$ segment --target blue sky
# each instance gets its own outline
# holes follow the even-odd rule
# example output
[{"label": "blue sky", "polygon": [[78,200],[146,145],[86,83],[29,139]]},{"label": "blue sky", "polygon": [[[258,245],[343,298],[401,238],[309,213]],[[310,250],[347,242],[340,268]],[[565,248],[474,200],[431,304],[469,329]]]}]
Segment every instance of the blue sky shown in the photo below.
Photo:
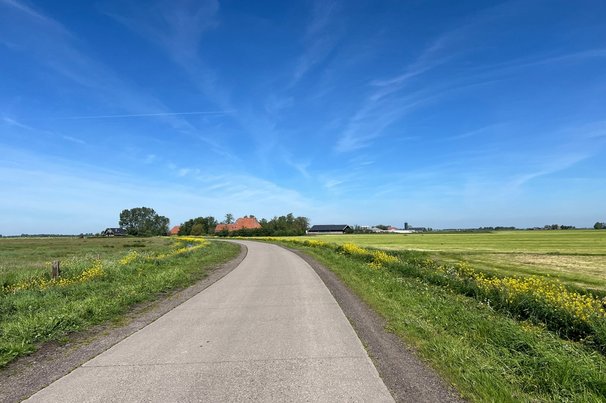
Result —
[{"label": "blue sky", "polygon": [[310,217],[313,223],[386,224],[402,226],[404,222],[437,228],[513,225],[523,227],[556,223],[586,227],[606,219],[606,3],[602,1],[292,1],[148,1],[46,1],[0,0],[0,234],[97,232],[116,223],[121,209],[150,206],[176,224],[195,216],[254,215],[268,218],[290,212]]}]

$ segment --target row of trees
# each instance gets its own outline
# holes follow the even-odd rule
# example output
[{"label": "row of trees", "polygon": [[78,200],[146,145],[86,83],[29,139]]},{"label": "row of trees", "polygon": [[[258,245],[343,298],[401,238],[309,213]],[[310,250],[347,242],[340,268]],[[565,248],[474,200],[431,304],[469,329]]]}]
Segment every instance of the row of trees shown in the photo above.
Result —
[{"label": "row of trees", "polygon": [[[303,235],[309,227],[309,219],[306,217],[295,217],[292,213],[282,216],[276,216],[269,220],[262,218],[259,222],[262,228],[245,228],[233,231],[223,230],[215,233],[215,228],[219,223],[213,216],[203,217],[199,217],[188,220],[180,225],[179,235],[205,235],[214,234],[220,236],[286,236]],[[234,216],[229,212],[221,224],[232,224],[234,221]],[[253,215],[244,217],[256,218]]]},{"label": "row of trees", "polygon": [[[138,207],[124,210],[120,213],[119,225],[126,230],[128,235],[139,236],[156,236],[167,235],[169,230],[169,219],[156,213],[154,209],[146,207]],[[309,227],[309,219],[305,217],[296,217],[291,213],[284,216],[276,216],[269,220],[263,218],[259,221],[261,228],[252,229],[248,228],[232,231],[221,231],[216,235],[223,236],[278,236],[301,235],[305,233]],[[219,223],[217,219],[211,216],[193,218],[180,224],[179,235],[209,235],[215,233],[215,228]],[[232,224],[234,221],[233,214],[227,213],[222,224]]]},{"label": "row of trees", "polygon": [[597,222],[595,223],[593,228],[596,229],[606,229],[606,223],[602,222]]}]

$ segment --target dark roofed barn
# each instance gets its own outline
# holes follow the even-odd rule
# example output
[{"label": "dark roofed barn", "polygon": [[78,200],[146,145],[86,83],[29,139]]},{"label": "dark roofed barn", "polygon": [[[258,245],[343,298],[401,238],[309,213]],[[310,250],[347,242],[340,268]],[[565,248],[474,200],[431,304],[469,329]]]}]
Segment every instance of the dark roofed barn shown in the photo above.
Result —
[{"label": "dark roofed barn", "polygon": [[127,231],[123,228],[108,228],[101,233],[104,236],[125,236],[127,235]]},{"label": "dark roofed barn", "polygon": [[311,235],[324,234],[340,234],[349,233],[353,232],[352,228],[348,225],[314,225],[306,232]]}]

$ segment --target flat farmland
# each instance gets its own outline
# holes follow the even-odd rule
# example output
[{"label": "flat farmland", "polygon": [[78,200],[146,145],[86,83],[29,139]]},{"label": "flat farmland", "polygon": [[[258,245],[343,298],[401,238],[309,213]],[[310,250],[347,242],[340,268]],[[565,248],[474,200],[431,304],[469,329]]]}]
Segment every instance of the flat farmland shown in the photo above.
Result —
[{"label": "flat farmland", "polygon": [[586,230],[568,230],[564,231],[502,231],[486,233],[438,233],[347,235],[324,235],[316,238],[325,241],[339,244],[352,243],[362,246],[390,250],[415,250],[427,252],[435,258],[444,261],[465,261],[482,270],[507,275],[532,275],[556,277],[564,283],[578,287],[606,291],[606,231]]},{"label": "flat farmland", "polygon": [[[235,257],[239,251],[239,246],[230,243],[210,241],[202,238],[187,237],[121,238],[0,238],[0,369],[16,358],[34,352],[42,343],[50,341],[69,341],[69,334],[88,329],[95,325],[121,319],[136,304],[161,298],[174,290],[189,286],[205,276],[215,267]],[[53,279],[50,274],[52,261],[61,261],[61,277]]]},{"label": "flat farmland", "polygon": [[43,238],[0,238],[0,279],[20,277],[29,277],[37,274],[42,275],[50,272],[51,262],[57,260],[64,262],[79,259],[118,259],[131,250],[151,252],[157,252],[167,249],[171,244],[171,240],[167,238],[140,238],[142,239],[116,237],[96,238],[47,237]]}]

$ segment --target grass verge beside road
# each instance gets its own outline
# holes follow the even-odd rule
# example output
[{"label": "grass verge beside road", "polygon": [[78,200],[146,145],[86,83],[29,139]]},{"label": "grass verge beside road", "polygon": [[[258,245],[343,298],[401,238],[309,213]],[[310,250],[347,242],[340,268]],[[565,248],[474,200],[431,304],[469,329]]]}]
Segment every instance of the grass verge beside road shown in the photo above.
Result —
[{"label": "grass verge beside road", "polygon": [[[118,320],[135,304],[154,299],[160,294],[189,285],[205,276],[209,269],[235,257],[239,251],[239,246],[224,242],[210,242],[201,238],[150,238],[139,240],[128,238],[113,238],[109,239],[37,239],[30,240],[12,239],[0,239],[0,256],[4,259],[0,271],[0,368],[20,356],[34,352],[40,343],[53,340],[65,340],[69,333],[87,329],[94,325],[113,320]],[[49,272],[50,260],[61,258],[62,264],[62,277],[52,281]]]},{"label": "grass verge beside road", "polygon": [[[606,357],[592,346],[592,342],[566,340],[535,317],[524,320],[516,313],[491,306],[490,299],[471,297],[457,288],[456,283],[432,281],[431,267],[418,264],[430,256],[421,252],[411,253],[388,253],[350,246],[323,245],[321,240],[286,242],[282,241],[285,245],[305,251],[335,272],[345,283],[374,309],[385,317],[391,330],[410,344],[467,398],[474,401],[602,401],[606,399]],[[458,277],[458,273],[441,273],[447,276]]]}]

